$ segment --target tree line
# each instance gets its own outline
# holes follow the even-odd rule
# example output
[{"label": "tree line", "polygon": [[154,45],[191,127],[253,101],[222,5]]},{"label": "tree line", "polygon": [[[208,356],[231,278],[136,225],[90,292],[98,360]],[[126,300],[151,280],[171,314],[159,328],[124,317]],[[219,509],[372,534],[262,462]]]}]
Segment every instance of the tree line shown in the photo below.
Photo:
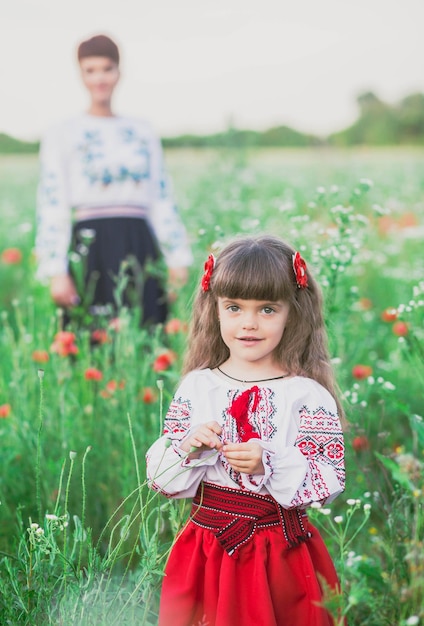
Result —
[{"label": "tree line", "polygon": [[[357,120],[347,128],[324,137],[304,133],[284,125],[278,126],[262,131],[235,128],[232,124],[223,132],[206,135],[185,134],[174,137],[163,137],[162,141],[165,148],[241,147],[299,147],[330,146],[345,147],[359,145],[424,145],[424,93],[416,93],[409,95],[394,105],[388,104],[371,91],[360,94],[357,99],[358,111]],[[21,153],[37,153],[39,148],[39,142],[24,142],[0,132],[0,153],[6,154]]]}]

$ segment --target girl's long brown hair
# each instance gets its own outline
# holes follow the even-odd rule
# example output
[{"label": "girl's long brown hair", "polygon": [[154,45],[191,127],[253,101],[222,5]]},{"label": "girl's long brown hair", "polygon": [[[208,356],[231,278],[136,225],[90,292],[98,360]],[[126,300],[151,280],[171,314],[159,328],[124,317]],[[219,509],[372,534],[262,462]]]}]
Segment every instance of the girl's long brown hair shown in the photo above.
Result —
[{"label": "girl's long brown hair", "polygon": [[196,369],[215,368],[227,360],[231,354],[221,337],[217,309],[217,297],[274,301],[283,300],[289,304],[289,314],[282,338],[275,351],[275,360],[292,375],[306,376],[315,380],[328,390],[335,400],[342,420],[344,413],[338,394],[328,352],[321,291],[307,268],[308,286],[304,289],[297,287],[292,260],[295,250],[279,238],[267,235],[256,237],[238,238],[229,243],[219,254],[211,277],[209,290],[205,292],[200,286],[194,300],[189,337],[189,346],[185,357],[183,369],[184,374]]}]

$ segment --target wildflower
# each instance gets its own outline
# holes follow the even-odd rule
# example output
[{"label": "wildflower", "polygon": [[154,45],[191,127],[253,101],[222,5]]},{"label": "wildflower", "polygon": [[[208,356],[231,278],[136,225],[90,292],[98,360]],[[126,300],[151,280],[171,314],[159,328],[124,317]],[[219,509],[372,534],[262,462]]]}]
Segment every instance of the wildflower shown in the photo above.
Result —
[{"label": "wildflower", "polygon": [[315,509],[320,509],[322,508],[322,504],[319,502],[315,501],[311,503],[310,508]]},{"label": "wildflower", "polygon": [[378,530],[374,527],[370,527],[368,532],[370,533],[368,534],[374,535],[374,536],[378,534]]},{"label": "wildflower", "polygon": [[187,324],[179,319],[177,318],[172,318],[166,323],[165,328],[165,332],[170,335],[179,333],[180,332],[185,332],[187,329]]},{"label": "wildflower", "polygon": [[123,380],[119,381],[119,382],[114,379],[112,379],[106,383],[106,388],[101,391],[100,394],[103,397],[107,399],[111,397],[118,389],[124,389],[125,387],[125,381]]},{"label": "wildflower", "polygon": [[35,362],[40,363],[44,363],[48,362],[50,357],[49,356],[48,352],[45,350],[34,350],[32,354],[32,360]]},{"label": "wildflower", "polygon": [[415,615],[413,615],[408,618],[405,623],[406,625],[407,626],[414,626],[418,625],[420,620],[419,616]]},{"label": "wildflower", "polygon": [[361,452],[369,449],[369,447],[370,447],[368,438],[364,435],[360,436],[356,436],[352,441],[352,446],[355,452]]},{"label": "wildflower", "polygon": [[373,371],[371,366],[367,365],[360,364],[356,365],[352,368],[352,375],[355,379],[360,380],[366,379],[367,378],[372,375]]},{"label": "wildflower", "polygon": [[363,190],[367,191],[368,190],[373,187],[374,184],[372,180],[367,178],[361,178],[359,181],[359,183]]},{"label": "wildflower", "polygon": [[162,379],[158,379],[156,382],[156,384],[158,388],[160,391],[163,390],[164,386],[164,383]]},{"label": "wildflower", "polygon": [[108,325],[108,327],[112,330],[116,332],[119,332],[121,329],[121,320],[118,318],[115,318],[111,319]]},{"label": "wildflower", "polygon": [[407,322],[398,321],[393,324],[392,329],[393,333],[397,336],[399,337],[403,337],[407,335],[409,331],[409,328]]},{"label": "wildflower", "polygon": [[4,405],[0,405],[0,418],[6,418],[10,415],[11,411],[11,405],[9,404],[2,404]]},{"label": "wildflower", "polygon": [[142,391],[142,399],[144,403],[149,404],[153,403],[155,402],[157,398],[157,394],[155,392],[152,387],[145,387]]},{"label": "wildflower", "polygon": [[153,364],[153,371],[158,372],[166,370],[176,361],[176,355],[173,351],[169,350],[157,356]]},{"label": "wildflower", "polygon": [[371,510],[371,505],[369,503],[365,503],[363,507],[364,511],[368,511]]},{"label": "wildflower", "polygon": [[334,518],[334,522],[337,524],[341,524],[343,521],[343,516],[339,515]]},{"label": "wildflower", "polygon": [[71,450],[69,453],[69,457],[71,461],[74,461],[76,459],[77,453],[76,451]]},{"label": "wildflower", "polygon": [[398,220],[398,224],[400,229],[411,228],[417,226],[418,226],[419,223],[416,215],[412,212],[406,212],[400,216]]},{"label": "wildflower", "polygon": [[49,351],[56,353],[60,356],[65,357],[70,355],[74,355],[78,353],[78,349],[75,344],[76,338],[75,334],[69,331],[59,331],[55,336],[54,341]]},{"label": "wildflower", "polygon": [[368,298],[360,298],[359,303],[359,308],[364,311],[366,311],[372,309],[373,304],[371,300]]},{"label": "wildflower", "polygon": [[9,265],[18,264],[22,261],[22,255],[21,251],[17,248],[7,248],[2,252],[1,257],[1,261],[5,264]]},{"label": "wildflower", "polygon": [[97,344],[101,345],[109,342],[110,340],[109,336],[106,330],[102,329],[96,329],[92,331],[91,336],[91,341],[93,344]]},{"label": "wildflower", "polygon": [[419,480],[421,475],[422,469],[422,463],[417,459],[410,453],[403,453],[396,455],[395,459],[401,470],[405,474],[413,481]]},{"label": "wildflower", "polygon": [[381,319],[386,322],[391,322],[396,320],[398,315],[398,313],[397,309],[393,307],[389,307],[384,310],[381,314]]},{"label": "wildflower", "polygon": [[78,234],[81,239],[84,243],[88,245],[92,243],[95,239],[96,233],[95,229],[85,228],[79,230]]},{"label": "wildflower", "polygon": [[107,391],[113,394],[117,389],[118,388],[118,384],[116,380],[112,379],[106,383],[106,387]]},{"label": "wildflower", "polygon": [[88,380],[100,381],[103,377],[103,375],[101,371],[94,367],[91,367],[87,368],[84,374],[85,379]]},{"label": "wildflower", "polygon": [[347,500],[347,504],[350,506],[354,506],[356,504],[356,500],[351,498]]}]

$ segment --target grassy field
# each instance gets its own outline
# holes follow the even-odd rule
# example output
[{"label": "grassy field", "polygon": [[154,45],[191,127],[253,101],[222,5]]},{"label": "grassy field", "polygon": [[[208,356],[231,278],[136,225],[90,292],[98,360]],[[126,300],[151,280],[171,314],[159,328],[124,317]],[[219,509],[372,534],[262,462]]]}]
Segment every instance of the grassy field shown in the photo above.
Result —
[{"label": "grassy field", "polygon": [[0,157],[0,285],[1,344],[0,381],[0,624],[71,625],[155,624],[161,575],[170,544],[186,513],[186,503],[168,502],[146,489],[144,478],[144,452],[160,432],[163,417],[179,376],[192,294],[207,255],[236,233],[274,232],[293,243],[312,266],[323,287],[332,358],[348,414],[346,492],[328,509],[310,511],[314,521],[321,528],[342,580],[343,596],[327,599],[332,609],[344,613],[350,626],[407,626],[424,623],[423,499],[424,493],[424,254],[424,150],[366,150],[345,151],[321,150],[201,151],[171,151],[166,154],[180,208],[188,228],[195,258],[190,280],[173,304],[172,323],[152,334],[138,329],[137,314],[122,310],[117,327],[100,329],[97,347],[90,348],[90,332],[77,329],[73,337],[60,335],[62,318],[52,305],[45,287],[35,282],[33,254],[37,160],[33,157]]}]

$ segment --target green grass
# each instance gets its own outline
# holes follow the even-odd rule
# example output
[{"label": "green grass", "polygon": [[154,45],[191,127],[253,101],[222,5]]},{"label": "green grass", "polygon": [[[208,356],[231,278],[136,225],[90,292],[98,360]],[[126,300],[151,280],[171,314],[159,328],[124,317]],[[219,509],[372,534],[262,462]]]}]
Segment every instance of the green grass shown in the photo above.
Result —
[{"label": "green grass", "polygon": [[[186,322],[189,317],[191,295],[199,279],[207,254],[236,233],[274,232],[298,246],[323,285],[331,350],[350,425],[346,433],[347,457],[347,490],[331,507],[330,513],[312,510],[313,519],[321,528],[343,582],[344,596],[328,600],[349,616],[349,626],[404,625],[423,622],[424,571],[423,564],[424,427],[418,417],[424,415],[422,392],[424,380],[423,276],[424,202],[424,152],[418,149],[337,151],[321,150],[201,151],[170,151],[167,156],[181,212],[189,230],[195,259],[189,282],[173,305],[172,316]],[[0,439],[1,443],[0,508],[0,624],[102,624],[155,624],[161,575],[172,538],[184,518],[185,504],[165,501],[145,487],[144,452],[159,434],[164,414],[178,379],[186,338],[184,327],[176,333],[139,331],[136,316],[122,310],[120,331],[108,330],[109,341],[91,350],[89,332],[76,331],[77,357],[64,357],[50,351],[61,322],[45,288],[35,282],[33,253],[37,162],[33,156],[0,158],[0,207],[3,223],[0,235],[0,256],[6,249],[19,248],[23,260],[12,265],[0,260],[0,346]],[[398,317],[409,325],[405,338],[394,334],[394,321],[383,321],[381,314],[388,307],[399,308]],[[154,372],[156,356],[171,350],[178,358],[165,371]],[[372,375],[359,380],[351,374],[357,364],[371,368]],[[85,374],[90,366],[101,372],[101,380],[87,380]],[[34,361],[35,350],[48,353],[48,362]]]}]

